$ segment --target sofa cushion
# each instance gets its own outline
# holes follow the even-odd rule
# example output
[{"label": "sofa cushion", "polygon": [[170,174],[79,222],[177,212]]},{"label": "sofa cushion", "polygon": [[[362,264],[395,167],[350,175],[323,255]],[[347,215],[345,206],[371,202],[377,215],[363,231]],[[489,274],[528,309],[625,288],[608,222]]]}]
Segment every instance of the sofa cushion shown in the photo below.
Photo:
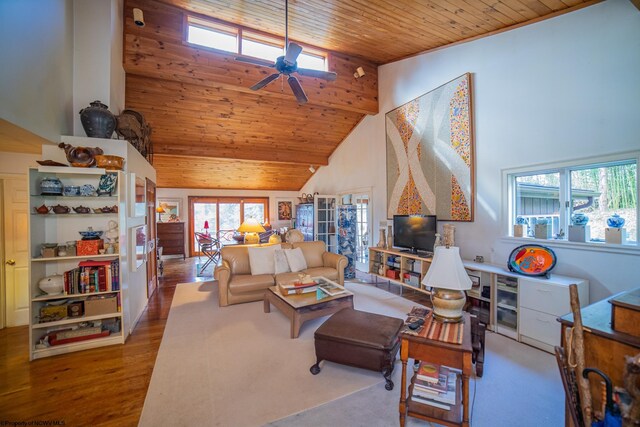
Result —
[{"label": "sofa cushion", "polygon": [[274,277],[272,274],[252,275],[233,275],[229,282],[229,289],[231,293],[236,294],[246,293],[265,290],[269,287],[274,285]]},{"label": "sofa cushion", "polygon": [[289,266],[287,258],[284,250],[274,250],[274,254],[275,274],[290,272],[291,270]]},{"label": "sofa cushion", "polygon": [[281,245],[277,244],[275,245],[256,247],[248,247],[248,251],[251,273],[252,275],[275,274],[274,252],[281,249]]},{"label": "sofa cushion", "polygon": [[308,266],[302,249],[298,248],[294,248],[296,249],[285,250],[286,257],[288,261],[289,266],[292,272],[297,272],[306,269]]},{"label": "sofa cushion", "polygon": [[248,251],[246,246],[236,246],[231,245],[222,247],[221,254],[222,259],[228,262],[232,275],[245,274],[251,274]]},{"label": "sofa cushion", "polygon": [[326,247],[324,241],[310,241],[308,242],[303,242],[293,243],[293,248],[299,248],[303,251],[306,262],[307,267],[311,268],[314,267],[320,267],[324,265],[323,262],[322,254],[326,252]]}]

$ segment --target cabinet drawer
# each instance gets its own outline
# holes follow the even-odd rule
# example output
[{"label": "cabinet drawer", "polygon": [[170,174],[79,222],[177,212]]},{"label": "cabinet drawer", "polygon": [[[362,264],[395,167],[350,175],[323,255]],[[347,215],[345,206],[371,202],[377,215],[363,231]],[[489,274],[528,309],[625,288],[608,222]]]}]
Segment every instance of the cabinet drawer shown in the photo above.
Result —
[{"label": "cabinet drawer", "polygon": [[557,316],[564,315],[571,311],[569,293],[569,288],[565,286],[526,280],[527,279],[520,279],[520,285],[519,289],[520,295],[520,306]]},{"label": "cabinet drawer", "polygon": [[553,346],[560,345],[561,337],[561,324],[556,320],[557,316],[532,310],[525,308],[520,308],[520,320],[519,324],[520,328],[520,334],[530,337]]},{"label": "cabinet drawer", "polygon": [[182,223],[157,223],[157,228],[158,232],[167,233],[183,233],[184,231],[184,224]]}]

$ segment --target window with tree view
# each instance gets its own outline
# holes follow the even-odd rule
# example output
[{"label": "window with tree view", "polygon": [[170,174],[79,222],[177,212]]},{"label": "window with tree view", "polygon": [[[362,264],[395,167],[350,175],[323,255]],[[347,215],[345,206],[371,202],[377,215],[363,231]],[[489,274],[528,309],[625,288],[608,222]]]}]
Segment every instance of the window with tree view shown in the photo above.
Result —
[{"label": "window with tree view", "polygon": [[[607,220],[614,215],[624,218],[623,233],[625,237],[623,244],[637,245],[638,211],[638,191],[637,158],[602,163],[580,164],[558,168],[551,167],[539,172],[535,171],[507,174],[511,197],[509,218],[512,225],[518,224],[523,226],[524,237],[546,238],[601,243],[605,242],[605,229],[610,226]],[[536,225],[546,224],[549,230],[546,236],[539,231],[547,229]]]}]

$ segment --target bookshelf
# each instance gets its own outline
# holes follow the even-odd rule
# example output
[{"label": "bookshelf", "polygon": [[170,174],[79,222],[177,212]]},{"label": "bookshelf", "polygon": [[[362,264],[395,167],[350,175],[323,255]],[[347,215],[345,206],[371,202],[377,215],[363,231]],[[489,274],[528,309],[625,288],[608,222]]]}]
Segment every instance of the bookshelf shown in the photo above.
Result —
[{"label": "bookshelf", "polygon": [[430,294],[430,290],[425,288],[421,283],[429,268],[432,258],[415,254],[406,253],[396,249],[388,249],[377,247],[371,247],[369,250],[369,274],[373,275],[376,279],[380,278],[404,287]]},{"label": "bookshelf", "polygon": [[[97,188],[101,176],[108,172],[103,169],[93,168],[53,167],[40,166],[29,170],[29,210],[28,220],[29,238],[29,340],[30,360],[92,348],[125,343],[123,299],[120,271],[122,263],[120,251],[126,251],[126,239],[124,233],[127,203],[121,195],[126,179],[123,172],[109,172],[117,175],[116,191],[112,195],[72,196],[42,194],[40,184],[44,177],[56,177],[66,186],[82,186],[87,184]],[[88,255],[57,255],[59,248],[67,246],[67,242],[81,240],[80,232],[92,227],[96,231],[107,231],[110,221],[115,221],[119,228],[119,246],[111,253]],[[42,278],[58,275],[77,269],[80,278],[80,265],[93,261],[104,266],[82,266],[87,285],[86,289],[73,291],[67,286],[62,294],[47,294],[38,287]],[[90,208],[90,213],[76,213],[71,209],[69,213],[56,214],[51,211],[45,214],[36,213],[35,208],[42,206],[62,205],[71,208],[81,206]],[[63,339],[61,344],[50,345],[62,335],[63,330],[73,330],[73,338]],[[54,253],[43,253],[42,243],[58,243],[58,248],[52,248]],[[95,213],[94,209],[106,207],[118,206],[118,212]],[[102,336],[88,334],[89,328],[101,327]],[[74,311],[70,309],[74,305],[82,308]]]}]

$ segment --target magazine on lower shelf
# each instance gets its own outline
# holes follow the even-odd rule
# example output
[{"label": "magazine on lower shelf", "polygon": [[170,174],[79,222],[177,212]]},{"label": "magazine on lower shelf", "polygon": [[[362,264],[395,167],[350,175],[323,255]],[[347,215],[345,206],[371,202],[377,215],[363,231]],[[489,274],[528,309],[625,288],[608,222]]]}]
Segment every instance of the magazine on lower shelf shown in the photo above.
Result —
[{"label": "magazine on lower shelf", "polygon": [[456,401],[456,395],[457,373],[454,371],[450,371],[446,382],[447,386],[447,390],[443,392],[439,392],[434,390],[418,387],[414,384],[413,395],[415,396],[449,405],[455,405]]},{"label": "magazine on lower shelf", "polygon": [[411,400],[418,403],[427,405],[446,410],[450,410],[452,406],[430,399],[421,397],[421,396],[415,394],[415,393],[411,395]]}]

